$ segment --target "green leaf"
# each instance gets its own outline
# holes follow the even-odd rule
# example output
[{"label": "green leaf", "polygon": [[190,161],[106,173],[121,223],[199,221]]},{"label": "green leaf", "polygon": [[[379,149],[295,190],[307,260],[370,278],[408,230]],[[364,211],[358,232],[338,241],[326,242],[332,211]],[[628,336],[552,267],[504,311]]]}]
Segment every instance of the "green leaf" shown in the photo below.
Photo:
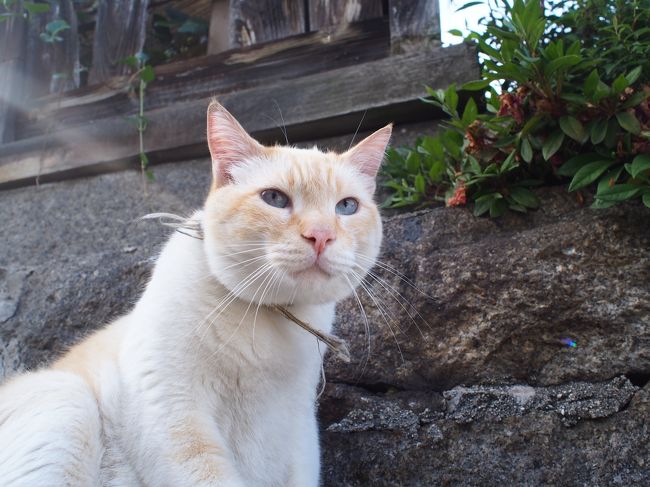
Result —
[{"label": "green leaf", "polygon": [[513,150],[501,164],[498,173],[500,174],[504,174],[510,171],[518,166],[515,159],[516,151]]},{"label": "green leaf", "polygon": [[597,86],[600,80],[598,73],[596,69],[594,69],[585,80],[583,89],[585,96],[591,99],[595,95]]},{"label": "green leaf", "polygon": [[417,153],[413,151],[409,151],[405,164],[407,169],[410,174],[415,174],[420,172],[420,158]]},{"label": "green leaf", "polygon": [[542,154],[545,160],[547,160],[551,157],[558,151],[562,144],[564,140],[564,133],[560,131],[556,131],[547,138],[542,147]]},{"label": "green leaf", "polygon": [[444,161],[441,159],[434,162],[431,167],[429,171],[429,177],[432,181],[436,182],[436,181],[440,180],[445,168]]},{"label": "green leaf", "polygon": [[650,169],[650,155],[646,154],[636,155],[628,171],[634,179],[640,174]]},{"label": "green leaf", "polygon": [[497,199],[490,202],[489,212],[491,218],[496,218],[500,216],[504,213],[507,208],[507,202],[503,199]]},{"label": "green leaf", "polygon": [[530,143],[527,137],[524,137],[521,142],[520,151],[520,153],[525,162],[529,163],[532,161],[533,155],[533,151]]},{"label": "green leaf", "polygon": [[602,160],[602,156],[595,153],[587,153],[578,155],[571,158],[567,161],[557,170],[557,174],[563,176],[574,176],[580,168],[588,163],[600,160]]},{"label": "green leaf", "polygon": [[587,103],[588,99],[586,97],[579,94],[569,93],[564,93],[561,95],[561,99],[570,102],[578,104],[583,104]]},{"label": "green leaf", "polygon": [[150,65],[146,65],[142,70],[140,73],[140,78],[143,82],[148,83],[152,82],[155,78],[155,73],[153,67]]},{"label": "green leaf", "polygon": [[152,182],[155,181],[155,177],[152,169],[146,169],[145,172],[146,178],[147,176],[148,181]]},{"label": "green leaf", "polygon": [[125,58],[124,58],[119,61],[119,63],[125,64],[131,67],[132,68],[136,69],[138,65],[138,59],[134,56],[129,56]]},{"label": "green leaf", "polygon": [[615,94],[619,94],[623,92],[629,85],[629,83],[625,76],[621,74],[613,81],[612,86],[612,90]]},{"label": "green leaf", "polygon": [[616,184],[623,170],[623,166],[618,166],[610,169],[601,177],[598,183],[596,192],[596,196],[605,190]]},{"label": "green leaf", "polygon": [[550,76],[559,70],[565,69],[573,66],[577,64],[582,61],[582,57],[578,55],[567,55],[555,59],[548,63],[544,71],[546,76]]},{"label": "green leaf", "polygon": [[475,121],[478,115],[478,109],[476,103],[473,98],[470,98],[465,106],[462,118],[462,122],[465,127],[469,126],[471,123]]},{"label": "green leaf", "polygon": [[525,207],[518,204],[511,199],[509,199],[508,202],[508,208],[512,210],[520,212],[525,213],[528,211]]},{"label": "green leaf", "polygon": [[452,29],[448,31],[448,33],[454,36],[461,37],[463,37],[463,33],[460,30],[456,29]]},{"label": "green leaf", "polygon": [[478,91],[486,88],[490,84],[491,80],[487,79],[472,81],[466,83],[461,86],[461,90],[468,91]]},{"label": "green leaf", "polygon": [[515,187],[510,189],[510,196],[519,204],[525,207],[530,208],[538,208],[540,203],[538,198],[533,192],[528,189],[521,187]]},{"label": "green leaf", "polygon": [[568,115],[560,117],[559,122],[560,127],[564,133],[570,137],[578,142],[584,143],[588,137],[588,135],[583,126],[581,122],[574,117]]},{"label": "green leaf", "polygon": [[597,194],[597,198],[602,201],[608,202],[618,202],[633,198],[638,195],[641,189],[638,185],[628,184],[619,184],[608,188]]},{"label": "green leaf", "polygon": [[650,192],[647,192],[643,194],[642,199],[643,203],[646,207],[650,208]]},{"label": "green leaf", "polygon": [[456,10],[456,12],[458,12],[477,5],[481,5],[485,3],[482,1],[471,1],[463,5]]},{"label": "green leaf", "polygon": [[604,141],[605,147],[612,149],[614,148],[616,144],[619,131],[619,124],[616,118],[614,117],[609,119],[607,133]]},{"label": "green leaf", "polygon": [[608,208],[613,206],[617,203],[615,202],[607,201],[607,202],[600,200],[596,198],[590,207],[590,208],[595,209],[603,209]]},{"label": "green leaf", "polygon": [[628,112],[619,112],[615,114],[618,122],[622,128],[629,132],[633,134],[638,134],[641,129],[639,122],[634,115]]},{"label": "green leaf", "polygon": [[586,186],[592,183],[612,165],[614,161],[602,160],[587,164],[578,170],[572,180],[569,186],[569,192]]},{"label": "green leaf", "polygon": [[23,6],[28,12],[30,16],[46,13],[50,12],[51,8],[49,4],[44,3],[28,2],[23,2]]},{"label": "green leaf", "polygon": [[610,91],[611,91],[608,85],[599,80],[594,94],[592,98],[595,101],[599,101],[606,97],[610,96]]},{"label": "green leaf", "polygon": [[142,168],[146,168],[148,166],[149,162],[149,160],[147,154],[143,152],[142,151],[139,155],[141,166]]},{"label": "green leaf", "polygon": [[608,119],[600,119],[594,121],[591,127],[590,133],[591,139],[592,144],[597,145],[601,143],[604,140],[607,133]]},{"label": "green leaf", "polygon": [[640,76],[642,72],[642,66],[638,66],[628,73],[625,77],[628,82],[629,86],[633,84],[637,81]]},{"label": "green leaf", "polygon": [[453,111],[457,110],[458,100],[458,96],[454,84],[451,84],[445,92],[445,96],[444,100],[448,107]]},{"label": "green leaf", "polygon": [[59,19],[49,22],[46,26],[46,31],[54,35],[62,31],[70,28],[70,25],[64,20]]},{"label": "green leaf", "polygon": [[438,159],[444,158],[444,151],[442,143],[439,137],[424,136],[418,149],[419,153],[423,150],[430,155]]},{"label": "green leaf", "polygon": [[632,94],[622,105],[622,109],[626,109],[635,107],[645,100],[649,95],[642,91]]},{"label": "green leaf", "polygon": [[421,174],[417,174],[415,178],[414,185],[416,190],[420,193],[425,193],[426,187],[426,183],[424,178]]},{"label": "green leaf", "polygon": [[491,205],[497,198],[501,198],[503,196],[499,193],[489,193],[491,194],[484,195],[480,197],[475,200],[475,206],[473,212],[475,216],[479,216],[485,213],[489,210]]}]

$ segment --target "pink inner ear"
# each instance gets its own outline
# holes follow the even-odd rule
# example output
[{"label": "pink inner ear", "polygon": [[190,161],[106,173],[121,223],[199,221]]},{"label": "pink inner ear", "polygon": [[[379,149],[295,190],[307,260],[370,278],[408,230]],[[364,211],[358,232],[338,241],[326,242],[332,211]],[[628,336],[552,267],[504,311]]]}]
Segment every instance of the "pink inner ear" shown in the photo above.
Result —
[{"label": "pink inner ear", "polygon": [[213,175],[217,186],[233,181],[230,174],[233,166],[246,160],[260,155],[264,148],[249,135],[231,114],[222,106],[216,102],[212,102],[208,108],[207,121],[207,138],[213,164]]},{"label": "pink inner ear", "polygon": [[380,167],[388,144],[392,133],[392,124],[389,124],[370,135],[344,154],[363,173],[374,179]]}]

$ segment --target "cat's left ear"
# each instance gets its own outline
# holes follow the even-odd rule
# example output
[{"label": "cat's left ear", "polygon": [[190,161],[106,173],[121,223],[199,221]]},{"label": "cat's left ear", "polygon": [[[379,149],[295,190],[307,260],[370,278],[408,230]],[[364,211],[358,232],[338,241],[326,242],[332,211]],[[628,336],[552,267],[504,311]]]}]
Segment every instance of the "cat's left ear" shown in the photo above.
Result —
[{"label": "cat's left ear", "polygon": [[207,137],[212,160],[214,183],[217,188],[232,181],[231,171],[234,166],[252,158],[263,155],[263,146],[251,137],[233,116],[218,102],[214,101],[209,104],[207,115]]},{"label": "cat's left ear", "polygon": [[342,155],[360,170],[364,174],[368,176],[374,181],[382,162],[388,144],[392,133],[392,123],[371,134],[352,148]]}]

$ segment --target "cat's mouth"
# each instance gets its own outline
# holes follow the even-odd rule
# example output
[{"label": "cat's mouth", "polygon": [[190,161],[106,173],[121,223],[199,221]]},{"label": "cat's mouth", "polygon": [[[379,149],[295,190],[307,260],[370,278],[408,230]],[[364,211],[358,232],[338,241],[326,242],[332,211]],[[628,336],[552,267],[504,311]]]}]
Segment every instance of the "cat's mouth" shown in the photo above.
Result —
[{"label": "cat's mouth", "polygon": [[318,277],[322,277],[331,278],[332,274],[328,270],[324,268],[320,261],[317,260],[311,265],[301,270],[292,272],[291,274],[294,279],[301,278]]}]

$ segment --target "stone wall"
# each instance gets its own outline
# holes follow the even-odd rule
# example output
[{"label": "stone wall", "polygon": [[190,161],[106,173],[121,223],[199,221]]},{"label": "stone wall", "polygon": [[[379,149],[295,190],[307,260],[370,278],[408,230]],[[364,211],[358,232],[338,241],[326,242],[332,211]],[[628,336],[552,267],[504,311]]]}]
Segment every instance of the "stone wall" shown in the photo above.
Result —
[{"label": "stone wall", "polygon": [[[367,283],[372,298],[361,288],[358,295],[368,317],[369,335],[355,299],[349,299],[338,308],[338,333],[348,341],[354,358],[351,365],[328,359],[327,384],[320,405],[324,462],[323,475],[325,486],[646,485],[650,482],[650,385],[650,211],[636,204],[597,212],[578,205],[572,196],[553,188],[540,191],[542,210],[526,215],[508,215],[500,220],[475,219],[467,209],[437,209],[386,217],[382,263]],[[0,192],[0,217],[4,223],[0,240],[0,376],[44,363],[86,334],[129,309],[141,291],[167,230],[136,218],[153,210],[186,213],[201,205],[210,177],[209,162],[202,160],[154,167],[156,178],[144,195],[138,174],[132,171]],[[426,126],[397,130],[396,144],[405,143]],[[325,140],[326,146],[345,148],[350,140]]]}]

